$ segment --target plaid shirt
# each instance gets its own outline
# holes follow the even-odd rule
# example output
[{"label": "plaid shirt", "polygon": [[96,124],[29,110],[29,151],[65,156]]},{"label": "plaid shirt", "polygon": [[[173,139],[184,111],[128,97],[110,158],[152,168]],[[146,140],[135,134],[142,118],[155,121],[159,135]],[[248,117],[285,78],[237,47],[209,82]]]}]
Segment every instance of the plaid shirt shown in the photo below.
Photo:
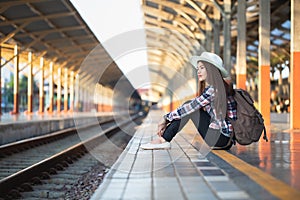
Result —
[{"label": "plaid shirt", "polygon": [[214,89],[212,86],[207,86],[201,95],[193,99],[188,103],[185,104],[181,106],[175,110],[165,115],[165,118],[169,121],[177,120],[190,114],[194,112],[199,109],[204,108],[204,109],[211,117],[211,122],[209,126],[210,128],[217,129],[221,129],[221,133],[226,136],[229,137],[233,131],[233,128],[231,123],[228,118],[235,120],[237,119],[236,107],[236,103],[232,96],[228,96],[227,101],[227,116],[225,119],[221,120],[216,118],[216,111],[213,105],[214,98],[215,94]]}]

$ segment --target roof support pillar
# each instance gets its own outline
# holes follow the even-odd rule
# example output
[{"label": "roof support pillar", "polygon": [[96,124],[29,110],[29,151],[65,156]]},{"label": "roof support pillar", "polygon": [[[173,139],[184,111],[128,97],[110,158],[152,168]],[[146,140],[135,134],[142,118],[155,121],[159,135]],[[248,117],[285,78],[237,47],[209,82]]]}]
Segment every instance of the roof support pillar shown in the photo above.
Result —
[{"label": "roof support pillar", "polygon": [[211,52],[212,46],[212,26],[209,20],[206,20],[206,38],[205,42],[206,46],[206,51]]},{"label": "roof support pillar", "polygon": [[84,110],[85,108],[85,101],[84,90],[85,92],[84,86],[81,82],[80,84],[79,93],[80,105],[79,110],[82,111],[86,111]]},{"label": "roof support pillar", "polygon": [[[91,93],[89,88],[86,89],[86,93],[88,96],[87,101],[86,99],[87,105],[87,112],[90,112],[92,107],[93,101],[91,99],[92,94]],[[105,98],[106,100],[105,107],[105,111],[107,111],[108,107],[108,100],[109,102],[107,95],[107,91],[106,91],[105,95],[106,94]]]},{"label": "roof support pillar", "polygon": [[259,0],[259,7],[260,5],[259,14],[259,47],[258,51],[259,55],[258,54],[259,74],[259,95],[258,93],[259,101],[259,108],[264,118],[266,125],[270,125],[270,0]]},{"label": "roof support pillar", "polygon": [[59,67],[57,73],[57,77],[58,75],[57,80],[57,112],[60,112],[61,110],[61,106],[62,100],[61,102],[62,92],[62,71],[61,67]]},{"label": "roof support pillar", "polygon": [[[2,75],[1,71],[2,73],[2,68],[0,67],[0,90],[1,88],[0,93],[0,115],[2,115],[2,105],[1,107],[2,103]],[[0,66],[2,65],[2,48],[0,44]],[[5,88],[5,85],[4,86]]]},{"label": "roof support pillar", "polygon": [[173,92],[172,91],[168,91],[169,99],[170,102],[169,107],[169,112],[171,112],[172,111],[174,107],[173,102],[174,104],[173,100],[174,102],[173,96]]},{"label": "roof support pillar", "polygon": [[19,60],[18,47],[16,44],[14,47],[14,87],[13,91],[14,97],[14,105],[12,114],[18,114],[19,112]]},{"label": "roof support pillar", "polygon": [[54,70],[53,67],[54,69],[53,65],[54,65],[52,61],[50,63],[49,70],[50,74],[49,79],[49,110],[47,110],[51,113],[52,113],[54,109],[53,110],[54,96],[54,73],[53,75]]},{"label": "roof support pillar", "polygon": [[213,9],[214,15],[214,29],[213,33],[214,43],[213,41],[214,45],[214,53],[218,55],[220,55],[220,19],[221,15],[219,9],[215,7]]},{"label": "roof support pillar", "polygon": [[42,56],[40,59],[40,71],[41,75],[40,73],[39,89],[39,113],[43,113],[44,111],[44,99],[45,101],[44,96],[44,59]]},{"label": "roof support pillar", "polygon": [[[83,103],[83,110],[85,113],[88,109],[88,92],[86,88],[83,88],[81,90],[82,101]],[[104,96],[102,97],[105,98]],[[86,85],[84,86],[86,87]],[[103,93],[104,94],[104,90]]]},{"label": "roof support pillar", "polygon": [[64,70],[64,112],[67,112],[68,110],[68,70],[66,67]]},{"label": "roof support pillar", "polygon": [[300,127],[300,100],[299,102],[300,96],[299,90],[300,86],[300,81],[299,77],[300,71],[300,40],[299,35],[300,27],[300,23],[298,19],[300,18],[299,8],[300,4],[300,0],[291,0],[291,43],[290,47],[291,47],[290,53],[291,57],[290,60],[290,64],[291,74],[290,72],[291,88],[290,95],[291,99],[290,122],[290,128],[293,129],[299,129]]},{"label": "roof support pillar", "polygon": [[75,77],[75,89],[74,104],[74,108],[77,113],[79,110],[79,101],[80,103],[79,94],[79,77],[78,73]]},{"label": "roof support pillar", "polygon": [[108,103],[109,103],[108,100],[108,95],[107,88],[105,87],[103,87],[103,99],[104,97],[103,106],[104,104],[103,111],[106,112],[107,111]]},{"label": "roof support pillar", "polygon": [[28,77],[27,92],[28,98],[27,105],[28,103],[27,113],[29,114],[33,112],[33,74],[32,69],[33,71],[33,65],[32,52],[29,52],[28,55]]},{"label": "roof support pillar", "polygon": [[73,113],[74,109],[74,73],[75,72],[71,71],[70,76],[70,111],[72,111]]},{"label": "roof support pillar", "polygon": [[223,56],[225,68],[226,68],[229,73],[231,69],[231,0],[224,0],[224,25],[223,27],[224,37]]},{"label": "roof support pillar", "polygon": [[238,26],[237,27],[238,31],[237,40],[237,52],[236,59],[237,57],[236,68],[236,80],[237,88],[247,89],[246,88],[246,74],[247,70],[246,61],[246,0],[240,0],[238,1],[237,22]]}]

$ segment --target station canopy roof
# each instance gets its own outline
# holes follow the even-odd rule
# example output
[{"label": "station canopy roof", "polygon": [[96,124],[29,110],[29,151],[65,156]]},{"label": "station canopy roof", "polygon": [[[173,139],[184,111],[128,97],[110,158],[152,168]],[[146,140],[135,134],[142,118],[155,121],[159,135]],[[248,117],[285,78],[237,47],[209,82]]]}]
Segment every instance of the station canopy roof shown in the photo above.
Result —
[{"label": "station canopy roof", "polygon": [[[183,58],[188,58],[193,54],[197,54],[206,48],[205,41],[208,39],[206,34],[207,22],[213,26],[211,34],[213,38],[214,25],[216,20],[219,22],[220,32],[219,38],[220,40],[220,55],[223,56],[223,48],[224,38],[223,32],[224,28],[223,23],[224,15],[224,0],[143,0],[144,22],[146,27],[150,29],[146,30],[147,45],[157,46],[157,51],[148,51],[148,60],[150,65],[165,66],[175,66],[179,68],[185,66],[184,64],[187,60],[175,58],[168,52],[158,50],[165,49],[166,45]],[[289,59],[290,51],[290,0],[270,0],[271,9],[270,11],[271,17],[270,21],[271,25],[270,41],[271,45],[271,60],[275,60],[275,62],[283,62],[287,59]],[[257,62],[259,41],[259,0],[246,0],[246,30],[247,60]],[[237,40],[238,26],[237,7],[239,0],[231,0],[231,53],[232,63],[235,63],[237,48]],[[151,73],[152,79],[157,80],[157,76],[161,76],[162,73]],[[218,20],[214,14],[216,11],[220,13]],[[159,28],[164,31],[156,31],[152,28]],[[163,72],[163,69],[155,69],[156,72]],[[176,35],[171,33],[173,32],[179,33]]]},{"label": "station canopy roof", "polygon": [[[19,48],[19,54],[24,53],[23,57],[27,56],[26,52],[30,52],[39,55],[56,63],[61,67],[67,68],[69,72],[79,73],[82,80],[92,83],[98,82],[106,86],[113,88],[114,84],[124,75],[103,47],[69,0],[18,0],[14,1],[10,0],[2,0],[0,3],[0,28],[2,56],[7,52],[13,52],[11,49],[17,44]],[[96,46],[101,55],[97,54],[94,59],[89,58],[83,71],[80,69],[82,63],[85,59]],[[13,60],[13,53],[9,56],[5,56],[6,60],[2,61],[2,66],[4,66]],[[100,77],[95,77],[94,73],[98,71],[101,67],[104,74]],[[133,87],[128,81],[128,86]]]},{"label": "station canopy roof", "polygon": [[[0,31],[2,52],[11,45],[18,44],[21,52],[31,51],[37,55],[50,59],[61,66],[78,73],[84,60],[96,46],[100,46],[101,56],[96,55],[95,59],[91,59],[85,64],[89,65],[79,74],[84,81],[99,82],[112,88],[123,74],[103,47],[69,0],[31,0],[21,1],[1,0],[0,5]],[[207,22],[213,24],[215,20],[214,15],[215,10],[220,10],[220,16],[220,55],[223,56],[223,18],[224,0],[142,0],[142,6],[146,30],[146,42],[149,47],[155,47],[148,49],[148,63],[150,67],[150,78],[159,84],[172,78],[170,71],[163,70],[163,66],[171,66],[176,72],[186,65],[190,56],[198,53],[201,48],[205,48]],[[271,6],[271,59],[281,62],[290,57],[290,0],[285,1],[279,0],[270,0]],[[259,0],[246,0],[246,27],[247,59],[257,61],[259,41],[258,37],[259,21]],[[237,0],[231,0],[231,54],[233,61],[236,57],[237,45],[237,30],[238,26],[237,15]],[[100,79],[94,76],[102,66],[106,69]],[[156,87],[157,92],[162,92],[162,88]],[[8,58],[5,62],[10,62],[14,58]]]}]

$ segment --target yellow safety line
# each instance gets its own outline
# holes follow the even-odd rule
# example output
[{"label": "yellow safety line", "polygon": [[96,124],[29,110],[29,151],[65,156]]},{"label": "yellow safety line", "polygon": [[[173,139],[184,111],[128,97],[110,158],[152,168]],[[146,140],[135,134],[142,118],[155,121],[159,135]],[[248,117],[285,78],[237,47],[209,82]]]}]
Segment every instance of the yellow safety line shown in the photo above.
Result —
[{"label": "yellow safety line", "polygon": [[213,150],[212,152],[231,165],[235,168],[243,173],[253,180],[268,191],[273,195],[281,199],[295,199],[295,197],[300,197],[300,192],[291,187],[287,184],[283,182],[264,172],[256,167],[253,166],[247,163],[226,151],[222,150]]}]

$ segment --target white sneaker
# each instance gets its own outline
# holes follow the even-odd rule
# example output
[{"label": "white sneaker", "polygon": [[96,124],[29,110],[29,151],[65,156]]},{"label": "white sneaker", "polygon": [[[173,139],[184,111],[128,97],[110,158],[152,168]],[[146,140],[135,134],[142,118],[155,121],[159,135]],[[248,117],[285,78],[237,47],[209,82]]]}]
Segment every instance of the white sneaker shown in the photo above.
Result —
[{"label": "white sneaker", "polygon": [[171,147],[171,146],[170,142],[164,142],[162,143],[155,144],[149,143],[143,144],[142,143],[141,148],[145,150],[149,150],[164,149],[170,149]]}]

